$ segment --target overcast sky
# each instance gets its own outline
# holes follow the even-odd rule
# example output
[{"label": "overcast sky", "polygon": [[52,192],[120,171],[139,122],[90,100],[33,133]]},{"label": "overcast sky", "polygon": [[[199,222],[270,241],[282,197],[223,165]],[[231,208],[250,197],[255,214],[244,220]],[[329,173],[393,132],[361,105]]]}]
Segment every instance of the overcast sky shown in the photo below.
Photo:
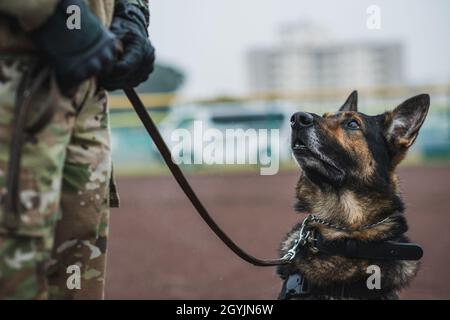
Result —
[{"label": "overcast sky", "polygon": [[[344,40],[371,40],[378,39],[401,40],[405,47],[406,78],[414,82],[424,83],[429,82],[450,83],[450,0],[372,0],[314,0],[310,1],[292,0],[150,0],[151,12],[150,36],[157,49],[157,57],[160,62],[170,63],[180,67],[186,72],[188,78],[183,90],[184,94],[191,97],[210,96],[221,94],[241,94],[247,91],[245,72],[245,54],[249,48],[277,44],[277,31],[282,23],[307,19],[324,25],[332,30],[336,38]],[[369,30],[366,26],[367,15],[366,10],[371,5],[378,5],[381,10],[381,30]]]}]

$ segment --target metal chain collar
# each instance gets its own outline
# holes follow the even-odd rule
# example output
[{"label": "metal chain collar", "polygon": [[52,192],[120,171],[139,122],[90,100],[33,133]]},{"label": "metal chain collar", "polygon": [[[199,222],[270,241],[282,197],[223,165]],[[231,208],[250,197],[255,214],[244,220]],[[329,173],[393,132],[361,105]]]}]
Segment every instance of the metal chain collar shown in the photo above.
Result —
[{"label": "metal chain collar", "polygon": [[306,220],[311,217],[312,218],[308,221],[319,223],[329,227],[337,230],[350,232],[351,231],[357,231],[366,230],[374,227],[384,223],[392,219],[395,216],[389,216],[375,223],[369,224],[357,229],[353,229],[337,225],[320,218],[316,216],[311,214],[304,220]]},{"label": "metal chain collar", "polygon": [[314,231],[308,228],[308,224],[312,222],[321,224],[334,229],[347,232],[351,231],[355,231],[366,230],[375,227],[393,219],[397,215],[392,215],[385,218],[375,223],[370,224],[362,227],[358,229],[354,229],[348,228],[334,224],[318,217],[310,213],[303,221],[297,237],[291,247],[283,257],[283,259],[290,261],[294,260],[299,250],[309,244],[311,250],[318,251],[313,245],[314,241]]},{"label": "metal chain collar", "polygon": [[309,239],[312,234],[312,231],[307,229],[307,224],[311,221],[314,216],[312,215],[308,215],[303,221],[300,229],[298,233],[298,237],[295,239],[293,244],[291,247],[283,257],[282,260],[287,259],[285,260],[291,261],[294,259],[298,252],[299,246],[303,247],[308,243]]}]

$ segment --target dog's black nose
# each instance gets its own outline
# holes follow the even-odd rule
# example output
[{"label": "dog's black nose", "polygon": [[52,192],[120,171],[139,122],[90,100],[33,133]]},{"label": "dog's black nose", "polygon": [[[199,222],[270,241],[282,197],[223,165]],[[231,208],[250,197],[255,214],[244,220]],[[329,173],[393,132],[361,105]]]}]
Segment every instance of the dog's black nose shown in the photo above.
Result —
[{"label": "dog's black nose", "polygon": [[309,113],[303,112],[298,112],[294,114],[293,114],[291,118],[291,127],[294,128],[308,127],[312,125],[314,121],[314,120],[313,116]]}]

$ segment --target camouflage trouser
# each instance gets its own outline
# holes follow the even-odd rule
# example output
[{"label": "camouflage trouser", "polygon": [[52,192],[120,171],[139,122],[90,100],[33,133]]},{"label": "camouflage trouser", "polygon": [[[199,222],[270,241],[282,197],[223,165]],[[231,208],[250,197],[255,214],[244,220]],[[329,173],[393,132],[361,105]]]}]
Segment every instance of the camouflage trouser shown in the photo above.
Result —
[{"label": "camouflage trouser", "polygon": [[51,94],[50,79],[31,96],[30,111],[26,117],[24,143],[20,146],[21,160],[19,170],[17,203],[19,208],[18,225],[13,229],[6,223],[11,214],[7,199],[10,194],[11,154],[13,131],[17,123],[17,99],[25,93],[18,94],[20,82],[34,61],[33,57],[0,55],[0,287],[0,298],[23,299],[45,299],[49,298],[76,299],[98,299],[103,297],[107,238],[109,214],[109,180],[111,176],[110,143],[106,92],[97,89],[94,78],[81,85],[73,99],[68,99],[58,94]]}]

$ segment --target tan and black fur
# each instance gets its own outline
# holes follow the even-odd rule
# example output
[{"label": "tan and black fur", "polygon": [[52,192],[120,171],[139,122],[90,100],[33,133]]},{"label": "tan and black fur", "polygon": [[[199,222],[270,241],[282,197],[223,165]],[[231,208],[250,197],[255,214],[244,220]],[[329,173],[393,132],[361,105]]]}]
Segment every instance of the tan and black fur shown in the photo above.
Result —
[{"label": "tan and black fur", "polygon": [[[360,241],[392,240],[399,241],[408,241],[405,235],[407,225],[395,170],[416,138],[427,114],[430,101],[428,95],[424,94],[416,96],[405,101],[393,110],[377,116],[369,116],[357,111],[357,94],[355,90],[337,113],[327,113],[322,116],[301,112],[294,114],[291,120],[293,154],[300,167],[300,176],[296,190],[296,211],[310,213],[338,225],[354,230],[379,221],[393,214],[399,214],[398,218],[369,229],[360,231],[339,231],[320,224],[311,224],[328,240],[351,238]],[[416,274],[418,267],[418,261],[374,261],[333,256],[307,251],[297,257],[294,264],[279,267],[278,272],[283,279],[294,273],[301,273],[315,286],[322,287],[365,282],[368,276],[366,272],[368,266],[375,264],[381,268],[381,285],[384,289],[378,298],[383,299],[396,298],[398,290],[404,288]],[[281,245],[281,257],[290,248],[300,224],[293,228]],[[323,294],[317,296],[313,294],[305,298],[312,299],[338,299],[343,297]],[[368,298],[363,295],[357,298]]]}]

